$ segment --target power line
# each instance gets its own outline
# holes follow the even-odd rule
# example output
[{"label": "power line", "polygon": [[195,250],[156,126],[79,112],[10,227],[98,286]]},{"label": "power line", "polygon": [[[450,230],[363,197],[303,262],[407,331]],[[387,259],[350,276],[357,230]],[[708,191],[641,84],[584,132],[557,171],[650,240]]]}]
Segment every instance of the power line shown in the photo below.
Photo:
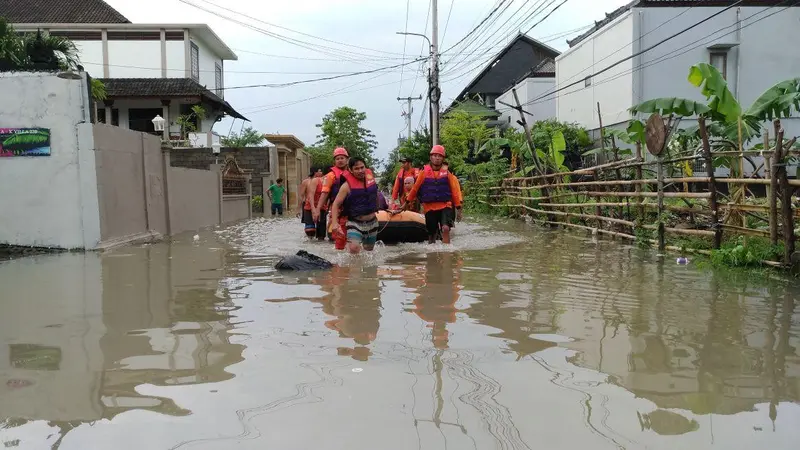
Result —
[{"label": "power line", "polygon": [[[385,51],[337,41],[299,31],[295,30],[259,19],[215,3],[208,0],[197,0],[207,4],[211,5],[234,14],[254,20],[260,23],[280,29],[299,34],[308,37],[331,43],[373,52],[375,53],[399,55],[399,53]],[[196,7],[198,6],[189,0],[177,0],[183,3],[192,6]]]},{"label": "power line", "polygon": [[[406,51],[408,26],[410,7],[410,0],[407,0],[406,9],[406,14],[404,31],[403,52],[403,62],[405,62]],[[404,71],[404,67],[401,68],[400,81],[400,85],[398,89],[398,97],[402,89]]]},{"label": "power line", "polygon": [[[679,48],[659,57],[630,69],[605,80],[596,83],[595,86],[610,82],[622,77],[674,58],[697,48],[702,47],[712,41],[736,32],[738,30],[733,30],[719,36],[714,36],[718,33],[726,29],[737,26],[737,24],[732,24],[719,29],[699,39],[697,44],[693,46],[690,44]],[[799,0],[788,0],[780,4],[788,3],[794,1],[791,5],[787,6],[780,10],[741,26],[740,30],[746,28],[772,16],[785,11],[790,8],[797,5]],[[557,91],[531,100],[523,104],[522,106],[538,104],[551,100],[551,98],[542,98],[557,93]],[[760,12],[749,17],[752,18],[780,5],[772,5]],[[580,90],[564,93],[563,96],[581,92]],[[705,40],[713,36],[710,42]]]},{"label": "power line", "polygon": [[460,40],[455,44],[443,52],[443,53],[451,50],[460,44],[476,31],[488,20],[493,16],[506,1],[507,0],[500,0],[496,7],[474,28],[469,32]]},{"label": "power line", "polygon": [[[233,48],[233,51],[274,58],[299,60],[308,61],[318,61],[341,62],[345,62],[340,58],[316,58],[301,56],[293,56],[272,54],[243,49]],[[350,61],[354,62],[369,61],[371,62],[384,61],[402,61],[404,58],[396,57],[375,57],[361,60],[355,59]]]},{"label": "power line", "polygon": [[[427,34],[428,25],[430,21],[430,18],[432,6],[432,2],[429,0],[428,10],[427,11],[426,22],[425,26],[423,30],[423,34]],[[416,77],[412,86],[411,93],[412,96],[414,94],[417,82],[420,77]],[[425,41],[423,41],[422,46],[420,51],[420,55],[422,55],[424,50]],[[424,66],[419,69],[421,72],[424,68]]]},{"label": "power line", "polygon": [[[686,32],[726,12],[741,3],[744,0],[739,0],[729,6],[694,24],[646,48],[619,60],[607,67],[586,77],[587,78],[591,78],[606,72],[619,65],[649,51]],[[533,99],[535,101],[550,95],[555,94],[583,82],[585,80],[579,80],[569,84],[553,91],[552,92]]]},{"label": "power line", "polygon": [[534,27],[538,25],[545,20],[568,1],[570,0],[564,0],[559,4],[546,15],[541,19],[529,28],[525,33],[526,34],[530,32]]},{"label": "power line", "polygon": [[446,35],[453,8],[455,1],[456,0],[451,0],[451,4],[448,13],[447,17],[446,22],[442,36],[441,40],[442,44]]},{"label": "power line", "polygon": [[[224,73],[253,74],[266,74],[289,75],[339,75],[352,74],[352,71],[297,72],[275,71],[244,71],[230,70],[226,69]],[[86,62],[82,61],[82,65],[90,65],[101,66],[106,65],[110,67],[128,68],[157,71],[161,71],[162,67],[151,67],[115,64],[105,64],[101,62]],[[199,69],[199,73],[211,73],[216,72],[216,69]],[[185,72],[184,69],[167,69],[167,72]]]}]

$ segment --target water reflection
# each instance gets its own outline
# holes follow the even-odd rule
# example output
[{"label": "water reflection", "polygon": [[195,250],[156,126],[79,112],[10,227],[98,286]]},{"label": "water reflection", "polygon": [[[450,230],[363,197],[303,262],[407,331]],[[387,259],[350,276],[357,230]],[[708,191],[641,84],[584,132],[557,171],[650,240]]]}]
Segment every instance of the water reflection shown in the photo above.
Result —
[{"label": "water reflection", "polygon": [[147,383],[158,386],[219,382],[233,377],[225,368],[242,360],[243,345],[231,343],[231,302],[217,286],[225,264],[225,251],[178,245],[126,249],[102,255],[92,253],[37,257],[17,260],[0,265],[0,283],[3,287],[4,300],[0,305],[0,414],[6,428],[23,425],[29,420],[43,420],[60,429],[62,436],[53,444],[56,448],[65,433],[81,423],[112,418],[129,410],[147,410],[167,415],[184,416],[192,413],[168,398],[139,393],[136,388]]}]

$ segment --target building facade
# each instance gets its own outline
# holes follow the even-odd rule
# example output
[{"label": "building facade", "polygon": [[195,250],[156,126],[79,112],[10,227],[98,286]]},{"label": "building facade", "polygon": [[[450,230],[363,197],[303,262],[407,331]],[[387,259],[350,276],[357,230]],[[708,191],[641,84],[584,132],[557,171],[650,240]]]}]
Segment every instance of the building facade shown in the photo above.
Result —
[{"label": "building facade", "polygon": [[[726,79],[730,89],[743,106],[747,107],[766,90],[778,82],[800,75],[799,48],[774,43],[778,30],[795,29],[800,19],[800,8],[787,6],[787,2],[769,0],[736,2],[717,0],[680,1],[672,0],[637,0],[609,14],[589,31],[569,42],[570,48],[556,58],[556,81],[558,88],[563,90],[552,96],[556,101],[557,116],[560,121],[576,122],[591,130],[599,130],[598,105],[599,102],[604,126],[621,125],[631,118],[628,109],[632,106],[653,98],[675,97],[706,101],[699,90],[687,81],[690,66],[699,63],[709,63],[717,67]],[[800,134],[798,119],[792,118],[783,122],[788,136]],[[613,63],[630,58],[609,70]],[[602,74],[592,75],[606,69]]]},{"label": "building facade", "polygon": [[224,68],[225,61],[237,60],[237,56],[206,24],[134,24],[101,0],[78,0],[66,6],[55,0],[0,0],[0,16],[7,18],[18,32],[31,33],[39,30],[71,39],[78,49],[80,64],[89,75],[104,82],[108,97],[98,110],[98,121],[137,131],[156,133],[152,119],[161,115],[169,124],[163,135],[173,140],[182,138],[178,118],[182,115],[191,115],[192,105],[201,105],[207,114],[201,119],[190,117],[196,128],[192,138],[195,145],[208,146],[218,139],[209,134],[215,123],[225,116],[246,119],[224,100],[225,77]]}]

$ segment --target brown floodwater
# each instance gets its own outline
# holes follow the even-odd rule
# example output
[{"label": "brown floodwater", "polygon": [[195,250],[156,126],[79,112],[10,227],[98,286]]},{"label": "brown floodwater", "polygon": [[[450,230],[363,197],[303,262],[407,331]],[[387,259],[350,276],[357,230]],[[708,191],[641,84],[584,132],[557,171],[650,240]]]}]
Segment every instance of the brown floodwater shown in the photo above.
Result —
[{"label": "brown floodwater", "polygon": [[[173,242],[122,248],[108,253],[45,255],[0,262],[0,448],[43,449],[345,449],[349,450],[432,449],[792,449],[800,442],[800,286],[775,275],[755,277],[703,267],[697,260],[678,266],[674,258],[618,242],[498,220],[457,225],[453,245],[378,247],[374,254],[356,257],[334,252],[329,244],[304,242],[300,221],[257,219],[237,226],[177,237]],[[278,273],[272,268],[279,257],[302,248],[330,259],[339,266],[326,272]]]}]

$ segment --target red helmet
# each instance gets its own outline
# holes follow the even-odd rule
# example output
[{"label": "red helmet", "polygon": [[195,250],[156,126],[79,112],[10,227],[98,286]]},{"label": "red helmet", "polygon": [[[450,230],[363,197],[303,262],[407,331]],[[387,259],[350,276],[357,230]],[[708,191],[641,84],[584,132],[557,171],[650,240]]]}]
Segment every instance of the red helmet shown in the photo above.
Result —
[{"label": "red helmet", "polygon": [[445,148],[441,145],[434,145],[431,150],[430,153],[431,155],[436,154],[438,154],[444,157],[446,156],[445,152]]},{"label": "red helmet", "polygon": [[344,156],[349,157],[349,155],[346,149],[342,147],[337,147],[333,152],[333,154],[334,158],[338,156]]}]

